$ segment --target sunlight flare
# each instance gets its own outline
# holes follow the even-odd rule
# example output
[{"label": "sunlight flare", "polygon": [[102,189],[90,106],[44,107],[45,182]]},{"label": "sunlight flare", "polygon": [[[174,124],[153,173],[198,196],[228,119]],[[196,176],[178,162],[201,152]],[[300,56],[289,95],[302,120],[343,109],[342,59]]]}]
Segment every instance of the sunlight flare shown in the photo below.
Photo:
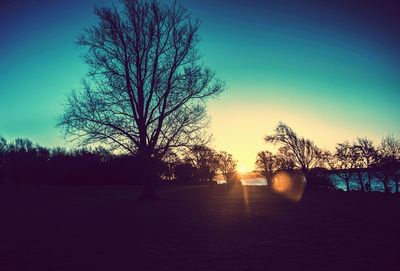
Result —
[{"label": "sunlight flare", "polygon": [[294,201],[299,201],[302,197],[304,191],[306,180],[303,174],[296,172],[290,172],[280,171],[274,175],[273,179],[272,188],[278,193]]}]

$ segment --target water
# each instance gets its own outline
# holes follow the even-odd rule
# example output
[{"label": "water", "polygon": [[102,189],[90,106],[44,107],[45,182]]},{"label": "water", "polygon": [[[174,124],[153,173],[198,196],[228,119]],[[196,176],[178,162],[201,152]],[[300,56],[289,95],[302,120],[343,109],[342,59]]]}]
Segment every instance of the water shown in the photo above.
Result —
[{"label": "water", "polygon": [[[346,185],[345,181],[334,174],[333,173],[330,177],[332,183],[335,187],[336,189],[340,189],[344,191],[347,191]],[[371,190],[377,192],[384,192],[384,185],[379,179],[375,178],[371,178]],[[349,182],[350,190],[361,190],[360,184],[357,176],[352,176],[352,177]],[[394,181],[389,181],[388,187],[391,193],[394,193],[396,190],[396,185]],[[368,180],[367,175],[368,174],[364,173],[363,180],[364,187]]]},{"label": "water", "polygon": [[266,182],[267,181],[263,178],[259,177],[260,178],[246,178],[241,180],[242,185],[246,185],[259,186],[263,186],[267,185]]},{"label": "water", "polygon": [[[260,178],[246,178],[241,180],[242,185],[266,186],[266,179],[258,177]],[[341,190],[346,191],[346,185],[345,181],[334,174],[330,175],[330,179],[332,183],[337,190]],[[377,192],[384,192],[384,186],[382,182],[376,178],[371,178],[371,190]],[[349,183],[350,190],[356,190],[356,191],[361,189],[359,181],[357,176],[352,176]],[[394,181],[390,181],[388,186],[392,194],[396,191],[396,185]],[[368,182],[367,174],[365,173],[363,177],[363,181],[364,185]]]}]

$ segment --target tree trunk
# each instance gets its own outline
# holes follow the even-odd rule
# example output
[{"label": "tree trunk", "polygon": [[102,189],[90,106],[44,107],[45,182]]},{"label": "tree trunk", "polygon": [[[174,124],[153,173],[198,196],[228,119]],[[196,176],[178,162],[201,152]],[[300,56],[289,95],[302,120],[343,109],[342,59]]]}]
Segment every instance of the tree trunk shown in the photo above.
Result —
[{"label": "tree trunk", "polygon": [[346,186],[347,191],[345,192],[350,192],[350,189],[349,180],[350,182],[349,178],[347,178],[345,179],[346,185]]},{"label": "tree trunk", "polygon": [[358,171],[357,173],[360,185],[361,191],[364,192],[365,192],[365,190],[363,180],[363,176],[361,171]]},{"label": "tree trunk", "polygon": [[157,198],[156,197],[155,188],[156,174],[157,170],[156,165],[154,160],[149,153],[145,152],[143,152],[138,154],[139,158],[139,164],[141,168],[141,175],[143,187],[141,196],[139,198],[149,200]]},{"label": "tree trunk", "polygon": [[316,188],[314,186],[313,179],[310,172],[307,170],[303,168],[302,170],[301,170],[306,180],[306,184],[305,188],[310,189]]},{"label": "tree trunk", "polygon": [[388,184],[388,178],[386,177],[385,176],[383,181],[384,187],[384,193],[389,194],[390,194],[390,192],[389,188],[387,184]]},{"label": "tree trunk", "polygon": [[368,183],[368,187],[367,192],[372,192],[371,178],[371,174],[368,168],[367,171],[368,169],[367,173]]},{"label": "tree trunk", "polygon": [[266,181],[266,185],[268,186],[271,186],[272,185],[272,181],[273,175],[274,174],[266,173],[265,172],[264,177]]}]

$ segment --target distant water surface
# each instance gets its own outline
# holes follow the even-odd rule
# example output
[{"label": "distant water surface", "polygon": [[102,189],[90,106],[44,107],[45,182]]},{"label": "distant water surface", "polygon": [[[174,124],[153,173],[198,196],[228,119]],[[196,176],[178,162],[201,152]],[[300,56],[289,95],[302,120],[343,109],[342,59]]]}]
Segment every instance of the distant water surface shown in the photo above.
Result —
[{"label": "distant water surface", "polygon": [[[242,185],[261,186],[265,186],[266,182],[264,178],[259,177],[257,178],[245,178],[241,180]],[[334,174],[333,174],[329,176],[332,183],[335,187],[336,189],[340,189],[344,191],[346,191],[346,182]],[[371,183],[371,187],[372,191],[383,192],[384,192],[384,186],[382,182],[375,178],[372,178]],[[353,176],[351,180],[350,181],[350,190],[360,190],[360,184],[358,180],[357,176]],[[390,180],[389,184],[389,188],[393,194],[395,191],[395,182]],[[364,186],[367,182],[367,180],[366,173],[364,177],[363,175],[363,180]]]}]

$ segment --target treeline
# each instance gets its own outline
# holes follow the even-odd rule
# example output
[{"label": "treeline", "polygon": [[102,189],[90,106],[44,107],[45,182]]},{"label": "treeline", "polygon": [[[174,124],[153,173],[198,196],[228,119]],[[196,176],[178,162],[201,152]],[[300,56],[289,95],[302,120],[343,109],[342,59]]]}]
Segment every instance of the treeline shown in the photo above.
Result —
[{"label": "treeline", "polygon": [[104,149],[100,147],[93,149],[81,148],[83,149],[68,150],[59,147],[55,148],[46,148],[33,143],[27,139],[17,139],[13,142],[8,144],[4,138],[0,138],[0,181],[3,183],[26,184],[120,184],[140,183],[133,173],[138,171],[139,167],[132,157],[124,156],[116,156]]},{"label": "treeline", "polygon": [[[353,142],[347,141],[337,144],[334,152],[325,151],[316,146],[313,141],[299,136],[287,125],[280,123],[276,128],[274,133],[265,137],[265,141],[279,146],[276,153],[262,151],[257,154],[256,166],[259,173],[265,178],[267,185],[271,185],[274,179],[274,174],[282,170],[300,172],[304,175],[307,181],[306,188],[327,189],[338,189],[331,177],[335,176],[344,182],[347,191],[351,191],[351,182],[358,182],[357,190],[367,192],[372,191],[373,183],[380,182],[385,193],[400,192],[400,140],[392,136],[384,137],[378,145],[366,138],[358,138]],[[135,156],[129,155],[116,155],[101,147],[67,150],[63,148],[46,148],[33,143],[27,139],[17,139],[9,144],[4,138],[0,137],[0,183],[29,184],[58,184],[113,185],[142,184],[144,177],[142,177],[143,167]],[[207,146],[195,145],[177,153],[170,151],[161,159],[155,159],[158,182],[163,183],[188,184],[210,184],[215,183],[216,175],[220,175],[222,180],[229,184],[240,183],[240,177],[236,170],[237,162],[230,153],[222,151],[218,152]]]},{"label": "treeline", "polygon": [[[142,184],[143,167],[135,156],[129,155],[116,155],[101,147],[68,150],[64,148],[45,148],[27,139],[18,139],[9,143],[0,136],[0,183],[21,184],[49,184],[114,185]],[[231,154],[222,151],[218,152],[206,146],[194,146],[179,155],[170,151],[163,159],[156,160],[158,181],[162,183],[173,183],[185,184],[202,183],[213,183],[215,176],[219,173],[228,184],[240,182],[236,170],[236,163]]]},{"label": "treeline", "polygon": [[265,137],[266,142],[280,146],[275,154],[268,151],[258,152],[256,166],[270,185],[273,181],[274,172],[281,170],[294,170],[301,171],[307,179],[307,187],[312,188],[327,188],[334,189],[336,188],[332,181],[331,176],[333,175],[344,181],[347,191],[351,191],[350,184],[351,180],[358,180],[359,186],[358,190],[366,192],[371,191],[373,180],[381,182],[385,193],[392,193],[390,186],[394,184],[396,193],[399,193],[400,171],[400,140],[392,136],[385,136],[378,145],[368,138],[358,138],[353,142],[346,141],[337,144],[334,152],[325,151],[316,146],[313,141],[299,136],[289,127],[283,123],[279,123],[275,130],[274,134]]}]

